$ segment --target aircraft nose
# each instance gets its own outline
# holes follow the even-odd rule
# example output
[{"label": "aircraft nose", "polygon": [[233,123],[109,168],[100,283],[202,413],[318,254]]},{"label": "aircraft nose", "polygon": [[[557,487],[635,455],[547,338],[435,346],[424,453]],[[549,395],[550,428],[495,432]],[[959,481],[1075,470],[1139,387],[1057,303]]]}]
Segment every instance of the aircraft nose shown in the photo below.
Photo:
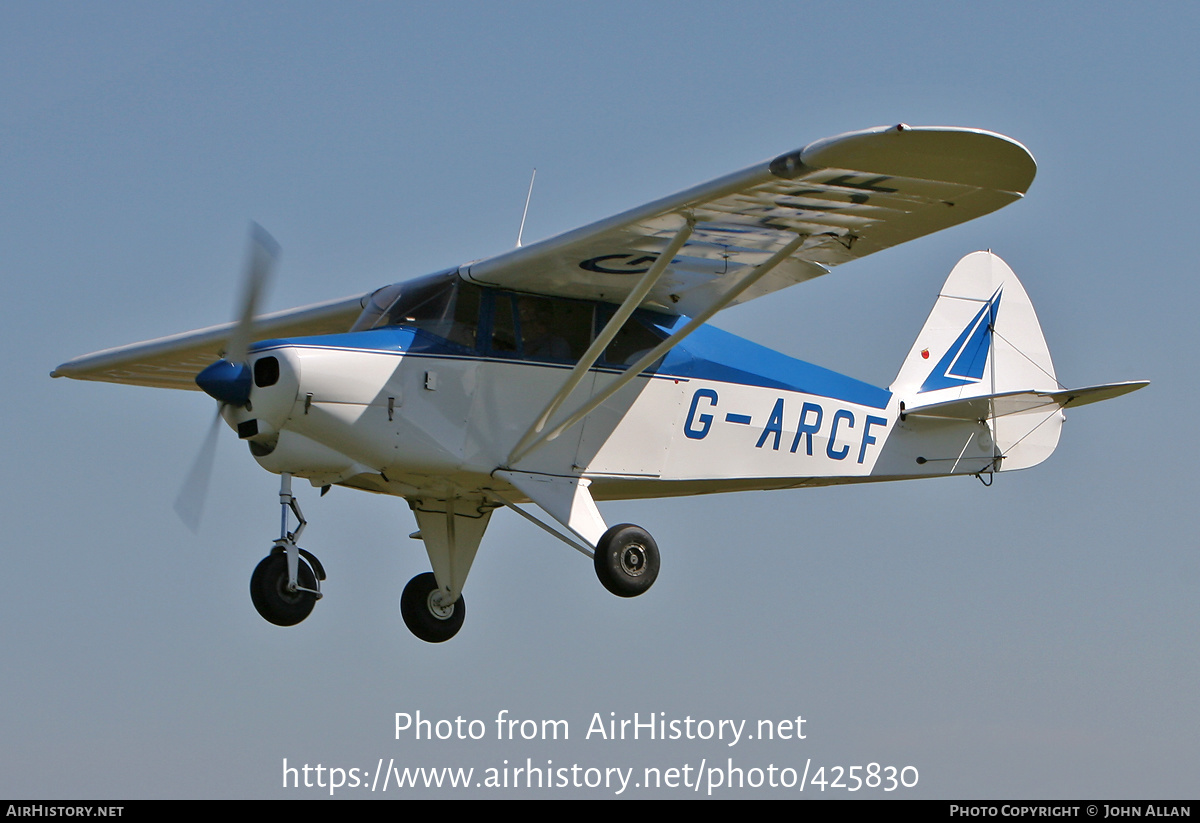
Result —
[{"label": "aircraft nose", "polygon": [[252,383],[251,369],[244,363],[232,363],[223,359],[211,364],[197,375],[195,381],[200,388],[216,400],[237,407],[244,407],[249,401]]}]

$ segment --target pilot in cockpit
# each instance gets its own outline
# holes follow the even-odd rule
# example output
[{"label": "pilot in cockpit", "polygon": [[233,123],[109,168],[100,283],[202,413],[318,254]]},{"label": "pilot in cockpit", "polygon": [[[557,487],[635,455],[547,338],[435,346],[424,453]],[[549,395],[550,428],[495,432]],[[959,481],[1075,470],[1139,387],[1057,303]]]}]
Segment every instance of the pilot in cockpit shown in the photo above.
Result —
[{"label": "pilot in cockpit", "polygon": [[524,297],[520,302],[519,311],[524,356],[531,359],[564,361],[572,359],[570,347],[565,338],[553,330],[553,311],[548,301]]}]

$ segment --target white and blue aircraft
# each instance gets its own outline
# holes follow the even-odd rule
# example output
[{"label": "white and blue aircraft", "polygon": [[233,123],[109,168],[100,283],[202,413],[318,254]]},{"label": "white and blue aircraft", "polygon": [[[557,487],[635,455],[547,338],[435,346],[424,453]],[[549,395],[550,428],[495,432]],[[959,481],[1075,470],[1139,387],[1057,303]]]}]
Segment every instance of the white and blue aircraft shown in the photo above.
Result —
[{"label": "white and blue aircraft", "polygon": [[[362,295],[258,317],[255,310],[277,248],[265,231],[254,229],[245,296],[233,323],[85,355],[57,367],[52,376],[205,391],[262,467],[281,476],[282,534],[250,579],[253,604],[265,619],[280,626],[302,622],[321,596],[322,564],[297,543],[306,522],[290,488],[292,477],[406,498],[433,568],[409,581],[400,600],[408,629],[424,641],[441,642],[455,635],[464,620],[463,586],[493,510],[507,506],[592,559],[600,582],[615,595],[632,597],[649,590],[659,571],[659,550],[648,532],[632,524],[608,526],[594,501],[963,475],[986,476],[1039,464],[1056,448],[1066,408],[1114,397],[1147,385],[1137,381],[1066,390],[1058,381],[1030,299],[1010,268],[991,252],[970,253],[954,267],[892,385],[885,389],[797,360],[705,325],[719,310],[822,275],[840,264],[983,215],[1021,198],[1035,177],[1035,161],[1020,143],[984,130],[898,125],[840,135],[547,240]],[[195,520],[202,493],[188,483],[177,506],[185,519]],[[211,459],[217,421],[197,466]]]}]

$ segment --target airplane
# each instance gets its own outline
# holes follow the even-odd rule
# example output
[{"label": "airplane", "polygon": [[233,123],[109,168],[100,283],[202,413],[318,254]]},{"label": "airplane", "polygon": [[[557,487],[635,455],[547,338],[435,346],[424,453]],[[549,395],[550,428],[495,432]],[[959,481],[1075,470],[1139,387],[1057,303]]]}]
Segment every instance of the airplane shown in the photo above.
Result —
[{"label": "airplane", "polygon": [[[264,229],[253,227],[244,294],[231,323],[85,355],[58,366],[51,376],[207,392],[219,406],[197,466],[210,465],[220,419],[234,430],[263,468],[280,476],[281,535],[251,576],[252,603],[263,618],[279,626],[297,625],[311,613],[326,575],[320,560],[298,543],[307,522],[291,489],[294,476],[326,491],[334,485],[405,498],[413,512],[433,571],[412,578],[399,600],[403,621],[416,637],[433,644],[453,638],[465,620],[462,590],[493,511],[510,509],[591,559],[602,586],[619,597],[646,593],[659,575],[660,553],[654,538],[635,524],[608,525],[595,501],[968,475],[990,482],[995,473],[1036,466],[1056,448],[1065,410],[1146,387],[1144,380],[1068,389],[1058,381],[1033,305],[1013,271],[990,251],[967,254],[953,269],[891,386],[880,388],[762,347],[706,324],[718,311],[814,278],[868,254],[990,213],[1025,196],[1037,168],[1027,148],[1005,136],[976,129],[898,125],[838,135],[552,238],[502,253],[347,298],[260,316],[256,310],[279,248]],[[187,482],[176,508],[194,527],[202,494]]]}]

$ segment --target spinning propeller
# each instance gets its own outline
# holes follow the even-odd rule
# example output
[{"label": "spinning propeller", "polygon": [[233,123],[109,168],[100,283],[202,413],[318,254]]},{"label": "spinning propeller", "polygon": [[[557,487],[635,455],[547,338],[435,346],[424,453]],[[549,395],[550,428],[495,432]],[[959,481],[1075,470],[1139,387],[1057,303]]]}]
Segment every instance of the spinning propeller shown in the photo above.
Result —
[{"label": "spinning propeller", "polygon": [[226,405],[240,407],[248,405],[252,382],[252,372],[247,359],[249,347],[254,338],[254,320],[280,250],[279,245],[269,233],[256,223],[252,223],[249,254],[243,281],[242,297],[236,308],[234,325],[222,358],[207,367],[197,375],[196,382],[204,391],[218,401],[217,411],[202,446],[174,504],[175,511],[183,522],[194,532],[198,530],[214,461],[221,413]]}]

